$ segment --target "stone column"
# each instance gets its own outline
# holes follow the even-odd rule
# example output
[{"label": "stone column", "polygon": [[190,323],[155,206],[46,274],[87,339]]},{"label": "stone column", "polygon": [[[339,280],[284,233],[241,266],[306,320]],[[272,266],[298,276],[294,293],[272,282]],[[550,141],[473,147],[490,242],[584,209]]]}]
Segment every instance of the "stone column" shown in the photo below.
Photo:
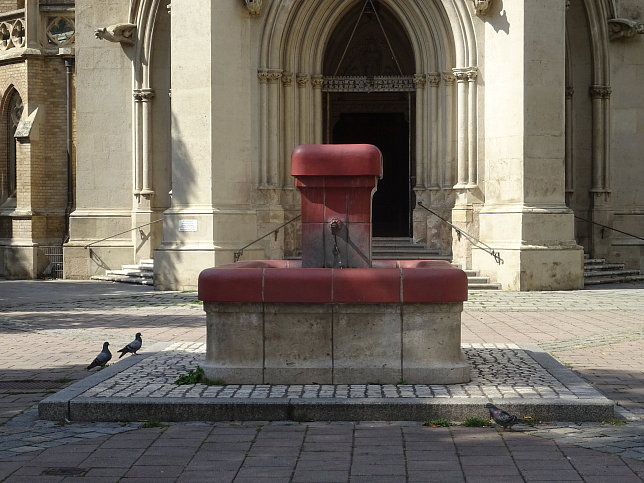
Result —
[{"label": "stone column", "polygon": [[574,171],[573,152],[573,102],[574,88],[569,85],[566,89],[565,124],[565,185],[566,205],[569,205],[570,198],[574,192],[573,175]]},{"label": "stone column", "polygon": [[426,148],[427,123],[423,121],[427,113],[425,98],[426,94],[425,86],[426,80],[425,75],[415,74],[413,80],[416,90],[415,102],[416,102],[416,159],[416,171],[415,176],[416,178],[415,189],[421,189],[426,187],[426,179],[425,170],[430,161],[428,157],[428,152]]},{"label": "stone column", "polygon": [[467,70],[468,90],[468,121],[467,125],[468,147],[468,161],[467,188],[475,188],[477,185],[477,125],[476,82],[478,71],[475,67]]},{"label": "stone column", "polygon": [[565,115],[565,3],[558,0],[517,0],[504,3],[503,13],[512,26],[508,32],[494,31],[494,12],[484,26],[486,86],[485,107],[485,147],[486,169],[485,200],[479,219],[481,240],[499,253],[504,263],[499,266],[489,254],[477,249],[472,252],[472,266],[499,283],[506,290],[556,290],[583,288],[583,249],[575,243],[573,213],[565,205],[564,129]]},{"label": "stone column", "polygon": [[142,165],[141,177],[142,185],[141,194],[148,197],[154,193],[151,183],[151,139],[152,135],[151,120],[151,102],[154,96],[154,90],[149,88],[141,89],[140,95],[142,102]]},{"label": "stone column", "polygon": [[440,143],[442,138],[441,134],[442,126],[439,105],[439,89],[441,78],[440,73],[431,73],[426,76],[429,84],[429,94],[427,95],[428,103],[428,128],[430,129],[431,135],[428,141],[429,167],[429,179],[427,186],[433,189],[440,189],[442,182],[440,167],[445,163],[440,158]]},{"label": "stone column", "polygon": [[468,104],[467,100],[468,88],[468,78],[467,71],[460,69],[454,69],[454,73],[457,83],[457,171],[457,183],[455,187],[457,189],[465,188],[468,183],[468,170],[467,166],[468,160],[468,132],[467,128],[468,124]]},{"label": "stone column", "polygon": [[135,89],[133,92],[134,103],[133,108],[133,124],[132,128],[133,140],[133,165],[133,194],[138,197],[141,193],[142,187],[142,160],[141,137],[142,96],[141,93],[141,89]]},{"label": "stone column", "polygon": [[313,127],[313,131],[311,134],[311,138],[314,143],[322,143],[323,139],[323,129],[322,94],[323,75],[312,75],[311,80],[313,91],[314,111],[312,127]]}]

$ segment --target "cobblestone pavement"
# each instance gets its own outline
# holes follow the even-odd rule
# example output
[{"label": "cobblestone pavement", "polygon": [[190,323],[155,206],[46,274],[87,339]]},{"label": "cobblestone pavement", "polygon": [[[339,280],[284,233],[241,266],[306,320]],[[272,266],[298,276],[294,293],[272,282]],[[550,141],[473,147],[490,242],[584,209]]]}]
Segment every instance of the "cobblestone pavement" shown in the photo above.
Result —
[{"label": "cobblestone pavement", "polygon": [[144,428],[141,423],[75,423],[39,421],[34,403],[88,374],[85,368],[108,339],[112,348],[129,342],[137,330],[143,333],[144,349],[156,342],[204,344],[205,340],[205,317],[194,293],[155,293],[146,288],[94,282],[0,282],[0,481],[64,481],[85,477],[97,481],[349,481],[601,481],[641,481],[644,474],[644,360],[642,340],[644,332],[644,285],[627,285],[583,291],[518,293],[474,291],[464,306],[462,338],[465,344],[538,345],[574,370],[617,404],[626,422],[541,424],[503,433],[493,428],[431,427],[409,422],[391,423],[364,422],[346,423],[177,423]]}]

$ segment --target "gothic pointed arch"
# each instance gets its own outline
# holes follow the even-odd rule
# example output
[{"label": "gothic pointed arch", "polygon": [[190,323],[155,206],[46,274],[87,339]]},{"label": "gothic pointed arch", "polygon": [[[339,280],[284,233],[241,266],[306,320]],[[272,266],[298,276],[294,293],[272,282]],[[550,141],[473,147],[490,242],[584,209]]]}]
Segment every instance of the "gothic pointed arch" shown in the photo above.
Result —
[{"label": "gothic pointed arch", "polygon": [[[450,188],[456,184],[465,189],[476,186],[476,128],[477,110],[476,91],[477,53],[470,8],[465,0],[443,0],[436,2],[412,2],[400,0],[377,0],[378,4],[388,11],[402,27],[411,45],[414,68],[413,83],[416,94],[415,146],[417,187],[421,189],[429,187]],[[261,37],[258,75],[260,86],[260,147],[257,177],[259,186],[267,189],[288,186],[290,154],[294,146],[304,143],[318,143],[324,141],[323,122],[324,59],[326,49],[337,26],[345,17],[365,0],[336,1],[326,0],[311,2],[304,0],[272,1],[265,14],[266,20]]]},{"label": "gothic pointed arch", "polygon": [[0,111],[1,115],[0,124],[0,144],[2,147],[2,155],[3,161],[0,166],[0,177],[2,180],[2,186],[0,186],[0,205],[5,202],[8,198],[15,198],[17,187],[17,167],[16,150],[14,134],[23,112],[23,103],[21,95],[12,84],[5,90],[0,103]]}]

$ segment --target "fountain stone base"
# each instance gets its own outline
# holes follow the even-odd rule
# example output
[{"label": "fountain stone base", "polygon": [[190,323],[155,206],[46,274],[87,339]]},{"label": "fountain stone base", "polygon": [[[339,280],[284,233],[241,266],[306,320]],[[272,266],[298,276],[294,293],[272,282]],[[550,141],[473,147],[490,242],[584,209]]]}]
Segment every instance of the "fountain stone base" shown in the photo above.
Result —
[{"label": "fountain stone base", "polygon": [[296,261],[251,261],[205,270],[199,276],[199,294],[207,315],[207,350],[204,372],[209,379],[222,380],[229,384],[397,384],[403,381],[410,384],[451,384],[469,382],[470,368],[460,348],[462,302],[467,299],[467,279],[464,272],[443,261],[374,261],[372,268],[360,269],[301,268]]}]

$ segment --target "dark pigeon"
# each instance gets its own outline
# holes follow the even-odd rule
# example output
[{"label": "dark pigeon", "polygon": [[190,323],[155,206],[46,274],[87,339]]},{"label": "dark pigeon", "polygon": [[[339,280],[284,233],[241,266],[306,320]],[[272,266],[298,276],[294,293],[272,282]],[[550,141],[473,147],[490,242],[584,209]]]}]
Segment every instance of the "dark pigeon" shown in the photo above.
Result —
[{"label": "dark pigeon", "polygon": [[104,342],[102,351],[99,353],[89,366],[87,366],[87,371],[95,367],[99,367],[103,368],[111,359],[112,355],[108,348],[109,344],[108,342]]},{"label": "dark pigeon", "polygon": [[136,355],[137,351],[141,348],[142,342],[141,333],[136,333],[134,340],[118,351],[122,354],[120,354],[119,359],[128,353],[133,353],[131,354]]},{"label": "dark pigeon", "polygon": [[519,421],[517,417],[502,410],[490,403],[484,405],[489,411],[491,417],[495,422],[503,427],[503,431],[508,428],[511,430],[513,425],[518,423]]}]

